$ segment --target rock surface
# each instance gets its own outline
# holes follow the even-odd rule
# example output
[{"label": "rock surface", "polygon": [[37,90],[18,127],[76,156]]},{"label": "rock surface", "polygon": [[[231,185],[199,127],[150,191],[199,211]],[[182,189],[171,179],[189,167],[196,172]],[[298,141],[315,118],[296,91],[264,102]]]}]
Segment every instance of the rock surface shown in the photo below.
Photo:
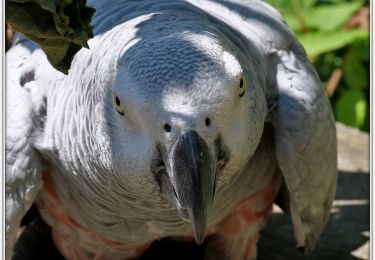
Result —
[{"label": "rock surface", "polygon": [[338,167],[340,171],[359,172],[365,173],[369,173],[370,166],[369,161],[370,140],[369,135],[360,131],[356,129],[347,127],[340,123],[336,123],[338,143]]}]

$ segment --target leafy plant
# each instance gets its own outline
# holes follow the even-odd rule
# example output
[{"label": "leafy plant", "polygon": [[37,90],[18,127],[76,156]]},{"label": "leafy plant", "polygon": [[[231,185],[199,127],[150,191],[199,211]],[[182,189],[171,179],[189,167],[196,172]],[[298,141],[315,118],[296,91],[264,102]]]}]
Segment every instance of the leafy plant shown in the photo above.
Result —
[{"label": "leafy plant", "polygon": [[41,49],[45,52],[49,61],[54,68],[66,74],[67,74],[74,56],[82,47],[88,48],[87,41],[93,37],[93,27],[90,23],[95,9],[86,6],[86,0],[6,0],[5,9],[5,15],[6,23],[16,31],[19,31],[32,40],[40,45]]},{"label": "leafy plant", "polygon": [[322,81],[326,83],[326,89],[331,101],[337,120],[346,124],[369,132],[369,31],[368,27],[369,15],[369,2],[360,0],[266,0],[281,12],[290,28],[295,32],[300,41],[304,46],[308,55],[319,74]]}]

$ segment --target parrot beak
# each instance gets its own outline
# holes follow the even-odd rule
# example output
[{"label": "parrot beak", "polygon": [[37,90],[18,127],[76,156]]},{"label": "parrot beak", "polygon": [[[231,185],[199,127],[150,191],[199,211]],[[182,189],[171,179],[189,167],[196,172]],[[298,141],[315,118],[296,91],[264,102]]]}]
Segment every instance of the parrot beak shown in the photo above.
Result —
[{"label": "parrot beak", "polygon": [[167,166],[167,173],[171,181],[174,194],[180,205],[180,213],[191,221],[197,245],[203,243],[207,221],[208,211],[213,201],[215,191],[215,187],[217,167],[217,161],[211,153],[206,142],[200,137],[196,131],[190,130],[181,135],[173,146],[171,150],[168,154],[165,162]]}]

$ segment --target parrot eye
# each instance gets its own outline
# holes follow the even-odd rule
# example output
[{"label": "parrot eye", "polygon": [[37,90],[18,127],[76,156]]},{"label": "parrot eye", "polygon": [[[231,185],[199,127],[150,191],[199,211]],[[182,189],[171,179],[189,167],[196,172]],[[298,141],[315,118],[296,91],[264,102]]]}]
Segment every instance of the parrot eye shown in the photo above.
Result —
[{"label": "parrot eye", "polygon": [[245,93],[246,89],[245,91],[245,81],[243,76],[241,76],[239,84],[240,92],[239,97],[243,97]]},{"label": "parrot eye", "polygon": [[121,103],[120,98],[116,95],[114,95],[114,102],[116,110],[119,114],[123,116],[124,114],[124,112],[121,107]]}]

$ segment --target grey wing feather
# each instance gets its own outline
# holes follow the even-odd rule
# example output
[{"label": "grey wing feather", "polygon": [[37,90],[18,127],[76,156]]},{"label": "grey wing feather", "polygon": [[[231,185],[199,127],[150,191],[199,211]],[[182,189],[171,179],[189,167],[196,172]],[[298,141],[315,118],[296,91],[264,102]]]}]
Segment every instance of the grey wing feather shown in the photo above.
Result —
[{"label": "grey wing feather", "polygon": [[307,253],[312,251],[329,217],[331,205],[336,191],[337,166],[336,135],[334,120],[330,104],[319,79],[312,65],[307,59],[302,47],[297,43],[286,50],[277,50],[273,58],[279,60],[273,62],[277,67],[276,86],[278,94],[277,108],[274,112],[273,123],[275,127],[275,135],[276,155],[290,195],[290,210],[298,246],[304,246]]},{"label": "grey wing feather", "polygon": [[21,39],[18,44],[12,47],[8,52],[6,56],[7,67],[6,82],[6,173],[5,194],[5,219],[6,241],[6,258],[11,259],[13,246],[16,240],[17,234],[21,220],[24,215],[31,206],[42,186],[41,173],[42,168],[41,159],[39,155],[33,146],[33,141],[40,126],[40,119],[38,116],[42,103],[37,100],[34,92],[39,90],[33,86],[33,72],[28,63],[30,56],[37,46],[29,40]]}]

